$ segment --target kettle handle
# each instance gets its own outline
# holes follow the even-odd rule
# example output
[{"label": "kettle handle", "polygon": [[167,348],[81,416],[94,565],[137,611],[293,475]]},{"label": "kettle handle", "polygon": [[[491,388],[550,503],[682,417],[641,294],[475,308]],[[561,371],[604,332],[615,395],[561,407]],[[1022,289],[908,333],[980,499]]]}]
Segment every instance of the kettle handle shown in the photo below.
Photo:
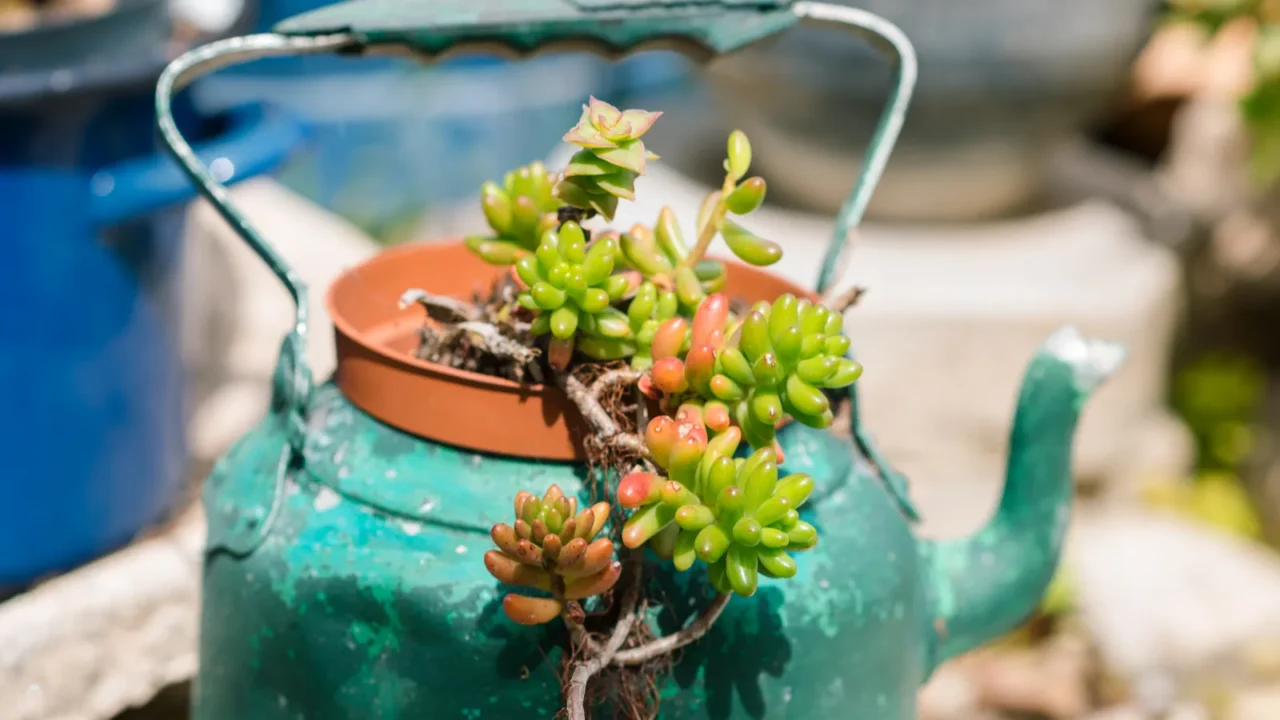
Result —
[{"label": "kettle handle", "polygon": [[[400,52],[429,57],[470,46],[504,50],[521,56],[562,48],[572,40],[612,57],[662,42],[698,60],[729,52],[786,30],[801,20],[842,28],[889,51],[897,65],[896,87],[885,107],[851,195],[842,206],[817,279],[818,292],[826,291],[837,275],[849,234],[860,222],[899,135],[916,82],[917,62],[913,47],[901,30],[883,18],[859,9],[818,2],[777,0],[651,0],[641,5],[633,0],[485,0],[480,10],[476,0],[436,0],[432,2],[405,2],[401,0],[355,0],[314,10],[279,24],[275,32],[221,40],[188,52],[170,63],[159,79],[155,96],[159,128],[166,146],[203,195],[283,283],[296,304],[295,324],[282,345],[273,392],[273,410],[289,414],[290,443],[299,453],[305,441],[305,417],[315,380],[305,362],[305,341],[308,328],[308,292],[304,281],[232,203],[226,188],[210,172],[178,130],[171,110],[172,95],[199,77],[220,68],[266,57],[328,53],[354,54]],[[854,432],[862,440],[860,425],[855,416]]]}]

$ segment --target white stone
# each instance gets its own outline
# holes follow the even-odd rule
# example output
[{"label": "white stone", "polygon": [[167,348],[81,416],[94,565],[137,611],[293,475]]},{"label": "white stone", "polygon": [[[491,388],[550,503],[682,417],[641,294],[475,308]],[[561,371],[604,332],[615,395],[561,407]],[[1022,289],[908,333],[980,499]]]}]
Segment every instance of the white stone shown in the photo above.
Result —
[{"label": "white stone", "polygon": [[1180,678],[1236,658],[1265,639],[1280,639],[1280,558],[1271,552],[1228,535],[1174,517],[1119,511],[1080,518],[1070,535],[1065,563],[1076,589],[1080,616],[1097,643],[1106,665],[1129,677],[1141,677],[1157,670]]},{"label": "white stone", "polygon": [[145,703],[166,686],[190,679],[196,670],[200,566],[205,524],[200,510],[194,507],[161,533],[0,604],[0,714],[6,720],[106,720],[131,707]]},{"label": "white stone", "polygon": [[1230,717],[1231,720],[1275,720],[1280,717],[1280,685],[1267,688],[1250,689],[1241,693],[1235,700]]}]

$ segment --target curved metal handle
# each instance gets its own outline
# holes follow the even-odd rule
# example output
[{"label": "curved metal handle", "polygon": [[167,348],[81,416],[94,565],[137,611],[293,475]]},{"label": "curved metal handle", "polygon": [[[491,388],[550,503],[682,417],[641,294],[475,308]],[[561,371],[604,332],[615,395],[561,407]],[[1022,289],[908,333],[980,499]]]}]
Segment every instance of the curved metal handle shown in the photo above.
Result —
[{"label": "curved metal handle", "polygon": [[865,159],[850,196],[841,207],[821,266],[816,288],[820,294],[826,291],[838,274],[850,233],[860,225],[874,191],[880,180],[899,136],[918,78],[918,61],[913,45],[899,28],[883,18],[869,12],[855,8],[818,2],[797,2],[793,9],[798,16],[818,24],[832,25],[849,30],[858,37],[868,39],[891,53],[897,66],[897,75],[893,91],[882,113]]},{"label": "curved metal handle", "polygon": [[[175,60],[160,77],[156,100],[161,134],[168,147],[201,192],[264,261],[287,288],[297,305],[294,328],[284,342],[278,367],[276,407],[290,415],[294,448],[302,448],[305,414],[314,382],[304,356],[308,312],[306,285],[231,203],[225,187],[215,179],[182,137],[173,120],[170,103],[172,94],[199,76],[222,67],[264,57],[329,52],[354,54],[401,51],[430,56],[476,44],[526,54],[578,40],[608,54],[620,54],[660,41],[675,41],[675,48],[694,56],[728,52],[791,27],[800,19],[849,29],[860,38],[869,38],[892,51],[898,66],[897,85],[880,121],[855,188],[841,210],[819,274],[817,289],[824,292],[836,276],[851,230],[859,224],[898,137],[916,81],[917,63],[912,45],[897,27],[874,14],[844,6],[784,0],[565,0],[357,0],[320,9],[281,23],[275,33],[223,40],[192,51]],[[854,430],[863,448],[874,459],[879,455],[862,433],[855,400]]]},{"label": "curved metal handle", "polygon": [[166,146],[187,175],[196,183],[199,191],[269,267],[289,292],[295,304],[295,325],[283,342],[273,384],[272,409],[287,416],[291,447],[300,452],[305,441],[305,412],[313,386],[313,378],[305,361],[306,335],[308,327],[308,294],[305,282],[265,240],[232,203],[226,187],[216,179],[178,129],[172,110],[172,95],[199,76],[236,62],[270,56],[334,51],[349,43],[349,38],[290,38],[274,35],[257,35],[220,41],[188,52],[171,63],[161,75],[157,85],[156,102],[159,129]]}]

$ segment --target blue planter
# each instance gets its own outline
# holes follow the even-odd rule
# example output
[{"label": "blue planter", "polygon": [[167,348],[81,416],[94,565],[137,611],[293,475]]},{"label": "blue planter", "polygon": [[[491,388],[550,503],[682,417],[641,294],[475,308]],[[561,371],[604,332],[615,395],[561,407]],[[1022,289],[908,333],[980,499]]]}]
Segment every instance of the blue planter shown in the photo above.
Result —
[{"label": "blue planter", "polygon": [[[169,510],[182,489],[185,475],[183,372],[179,355],[179,271],[184,202],[193,197],[193,186],[159,150],[154,134],[153,89],[164,59],[157,56],[125,65],[67,70],[55,84],[42,75],[7,74],[0,83],[0,393],[7,410],[0,419],[0,484],[6,501],[0,505],[0,589],[19,587],[44,574],[66,569],[125,543]],[[280,163],[301,138],[297,123],[256,110],[242,110],[213,120],[200,115],[184,99],[180,123],[203,142],[200,153],[234,181],[265,172]]]}]

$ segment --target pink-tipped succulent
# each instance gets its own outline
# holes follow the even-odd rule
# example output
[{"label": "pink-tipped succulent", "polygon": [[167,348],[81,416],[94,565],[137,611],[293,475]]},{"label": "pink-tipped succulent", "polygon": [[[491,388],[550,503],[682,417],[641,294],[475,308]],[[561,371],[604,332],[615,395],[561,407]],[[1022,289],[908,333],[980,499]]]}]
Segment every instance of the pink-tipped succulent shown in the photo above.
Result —
[{"label": "pink-tipped succulent", "polygon": [[653,387],[671,396],[678,396],[691,390],[703,398],[712,398],[710,385],[717,372],[717,351],[725,344],[726,332],[732,331],[737,322],[732,320],[727,297],[717,292],[703,298],[694,314],[692,323],[681,317],[670,318],[657,326],[647,348],[653,364],[649,372]]},{"label": "pink-tipped succulent", "polygon": [[646,387],[666,398],[667,407],[691,401],[703,405],[705,426],[713,433],[721,432],[730,421],[738,425],[752,448],[773,447],[776,453],[781,451],[775,440],[775,430],[787,416],[813,428],[829,428],[835,416],[823,389],[838,389],[852,384],[862,373],[861,365],[845,357],[851,342],[842,332],[842,317],[819,304],[787,294],[770,303],[757,303],[741,321],[730,313],[726,297],[713,293],[700,304],[691,325],[679,316],[666,321],[657,327],[649,347],[653,362],[647,374]]},{"label": "pink-tipped succulent", "polygon": [[520,624],[533,625],[549,622],[561,614],[564,602],[580,600],[607,592],[617,581],[621,573],[621,564],[615,559],[613,543],[606,537],[598,537],[610,515],[610,504],[601,502],[579,512],[576,498],[566,497],[558,486],[552,485],[541,499],[523,490],[515,498],[516,520],[514,526],[498,524],[492,528],[491,535],[498,549],[489,551],[484,556],[485,567],[499,582],[541,590],[552,597],[539,597],[510,593],[503,598],[503,609],[509,618]]},{"label": "pink-tipped succulent", "polygon": [[580,121],[562,139],[581,148],[571,159],[554,191],[555,197],[571,206],[593,210],[608,219],[612,219],[620,199],[633,200],[635,178],[644,174],[647,161],[658,157],[647,151],[641,139],[662,113],[639,110],[621,111],[609,104],[593,97],[585,106]]},{"label": "pink-tipped succulent", "polygon": [[634,511],[623,528],[623,543],[632,549],[647,544],[659,555],[670,558],[678,571],[688,570],[697,558],[707,564],[710,580],[718,590],[750,597],[756,590],[759,576],[790,578],[798,571],[790,552],[806,550],[817,544],[817,529],[799,519],[798,509],[814,491],[814,480],[802,473],[778,479],[778,457],[772,448],[765,448],[744,459],[733,457],[743,437],[735,426],[708,440],[692,408],[682,408],[688,419],[681,421],[663,416],[650,423],[645,440],[657,463],[665,469],[667,478],[651,472],[633,472],[621,480],[617,493],[619,504]]}]

